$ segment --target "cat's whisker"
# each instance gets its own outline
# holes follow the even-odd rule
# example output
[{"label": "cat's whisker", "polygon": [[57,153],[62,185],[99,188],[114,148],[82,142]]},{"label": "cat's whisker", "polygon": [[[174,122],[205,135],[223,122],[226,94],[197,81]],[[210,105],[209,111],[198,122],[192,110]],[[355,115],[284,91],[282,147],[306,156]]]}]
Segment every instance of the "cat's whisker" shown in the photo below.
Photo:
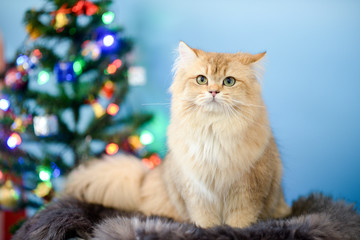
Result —
[{"label": "cat's whisker", "polygon": [[235,110],[237,109],[235,109],[230,105],[226,105],[226,108],[225,108],[229,113],[229,115],[236,119],[238,121],[242,121],[242,120],[239,115],[238,113],[239,112]]},{"label": "cat's whisker", "polygon": [[240,109],[236,109],[236,108],[230,105],[228,105],[229,109],[230,109],[234,116],[235,117],[239,120],[243,120],[242,121],[244,120],[240,118],[245,118],[246,120],[251,122],[254,123],[255,123],[255,122],[244,114],[244,113],[248,113],[249,115],[249,112],[246,112]]},{"label": "cat's whisker", "polygon": [[254,124],[255,124],[261,127],[267,127],[267,125],[265,124],[260,123],[255,121],[244,114],[245,113],[250,114],[248,115],[252,115],[252,113],[248,111],[243,110],[245,109],[240,109],[240,112],[242,113],[240,113],[242,116],[243,117]]},{"label": "cat's whisker", "polygon": [[265,108],[265,106],[261,105],[260,105],[245,103],[241,101],[233,99],[231,99],[232,102],[239,103],[241,105],[245,106],[254,107]]}]

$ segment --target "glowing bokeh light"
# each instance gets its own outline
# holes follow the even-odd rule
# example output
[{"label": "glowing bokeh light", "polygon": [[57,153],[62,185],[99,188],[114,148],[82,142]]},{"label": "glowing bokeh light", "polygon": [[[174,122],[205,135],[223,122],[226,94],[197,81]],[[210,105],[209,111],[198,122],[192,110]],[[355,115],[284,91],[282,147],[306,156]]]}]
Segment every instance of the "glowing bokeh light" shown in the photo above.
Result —
[{"label": "glowing bokeh light", "polygon": [[56,178],[60,176],[61,172],[62,171],[58,168],[55,168],[52,174],[54,178]]},{"label": "glowing bokeh light", "polygon": [[13,149],[19,145],[21,144],[22,140],[19,134],[15,133],[12,133],[9,137],[7,141],[7,144],[9,148]]},{"label": "glowing bokeh light", "polygon": [[25,55],[21,55],[16,59],[16,63],[19,67],[19,65],[22,65],[28,61],[28,57]]},{"label": "glowing bokeh light", "polygon": [[95,102],[91,104],[93,110],[96,117],[97,118],[98,118],[102,117],[105,113],[106,112],[105,110],[100,103],[96,102]]},{"label": "glowing bokeh light", "polygon": [[45,181],[40,183],[39,183],[35,190],[34,191],[34,192],[37,196],[42,198],[43,197],[47,196],[50,192],[52,188],[52,185],[50,181]]},{"label": "glowing bokeh light", "polygon": [[161,163],[161,159],[158,154],[154,154],[152,155],[148,158],[143,158],[142,161],[145,165],[151,169],[152,169],[157,166]]},{"label": "glowing bokeh light", "polygon": [[103,39],[103,42],[104,46],[109,47],[113,45],[115,41],[114,36],[110,35],[106,35]]},{"label": "glowing bokeh light", "polygon": [[51,180],[50,179],[50,172],[46,170],[42,170],[39,172],[39,176],[40,180],[45,181]]},{"label": "glowing bokeh light", "polygon": [[152,143],[153,143],[154,139],[154,137],[152,133],[148,131],[145,130],[141,132],[140,137],[140,142],[144,145],[148,145]]},{"label": "glowing bokeh light", "polygon": [[118,145],[114,143],[111,143],[107,145],[105,149],[106,153],[109,155],[113,155],[117,153],[119,149],[119,146]]},{"label": "glowing bokeh light", "polygon": [[16,144],[16,140],[13,138],[9,137],[7,141],[7,144],[10,149],[14,149],[17,145]]},{"label": "glowing bokeh light", "polygon": [[115,68],[120,68],[122,64],[122,61],[119,59],[117,59],[113,61],[113,64],[117,67]]},{"label": "glowing bokeh light", "polygon": [[35,49],[33,52],[33,53],[36,57],[41,58],[42,56],[42,54],[40,50],[39,49]]},{"label": "glowing bokeh light", "polygon": [[73,65],[73,69],[76,75],[80,75],[82,72],[83,68],[82,64],[80,60],[78,60],[74,62]]},{"label": "glowing bokeh light", "polygon": [[50,78],[50,76],[48,72],[43,70],[39,72],[38,77],[38,81],[37,81],[39,85],[42,85],[48,82]]},{"label": "glowing bokeh light", "polygon": [[108,24],[112,23],[115,17],[115,14],[113,12],[109,11],[108,11],[104,13],[103,13],[102,17],[102,21],[104,24]]},{"label": "glowing bokeh light", "polygon": [[107,112],[108,114],[113,116],[117,114],[119,110],[119,106],[117,105],[118,104],[110,103],[107,108]]},{"label": "glowing bokeh light", "polygon": [[110,74],[114,74],[115,73],[117,69],[115,65],[114,64],[110,64],[107,68],[107,72]]},{"label": "glowing bokeh light", "polygon": [[7,111],[9,109],[10,105],[10,104],[9,100],[5,99],[0,99],[0,109],[4,111]]},{"label": "glowing bokeh light", "polygon": [[143,146],[141,142],[140,141],[140,140],[138,136],[131,135],[133,136],[129,136],[128,141],[132,148],[137,150],[138,149],[142,148]]}]

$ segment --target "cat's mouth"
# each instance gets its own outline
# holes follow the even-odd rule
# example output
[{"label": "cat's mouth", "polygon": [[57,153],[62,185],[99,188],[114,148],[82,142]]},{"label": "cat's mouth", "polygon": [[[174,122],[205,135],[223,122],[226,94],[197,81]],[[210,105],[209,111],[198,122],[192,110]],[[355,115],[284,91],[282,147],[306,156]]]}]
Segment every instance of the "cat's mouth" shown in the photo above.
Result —
[{"label": "cat's mouth", "polygon": [[209,101],[205,104],[208,106],[213,110],[216,110],[213,108],[217,108],[221,106],[221,103],[219,99],[215,97],[211,98],[213,99],[209,99]]},{"label": "cat's mouth", "polygon": [[211,98],[209,102],[213,104],[213,103],[220,104],[221,104],[222,100],[221,102],[221,97],[219,96],[215,96]]}]

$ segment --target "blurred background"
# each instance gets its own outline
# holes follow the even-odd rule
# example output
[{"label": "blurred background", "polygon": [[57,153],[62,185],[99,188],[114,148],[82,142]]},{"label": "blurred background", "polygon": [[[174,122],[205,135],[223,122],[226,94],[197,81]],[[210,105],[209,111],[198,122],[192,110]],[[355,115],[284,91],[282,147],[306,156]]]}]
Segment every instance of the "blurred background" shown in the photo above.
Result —
[{"label": "blurred background", "polygon": [[[154,113],[154,118],[149,127],[154,135],[156,148],[161,150],[159,155],[164,156],[166,149],[166,127],[169,122],[169,110],[170,96],[168,90],[172,80],[171,70],[174,57],[174,50],[181,39],[192,47],[207,51],[226,52],[236,52],[241,51],[253,53],[267,51],[266,68],[263,85],[263,93],[274,134],[277,140],[284,164],[284,172],[283,183],[287,202],[290,203],[301,195],[307,194],[313,191],[317,191],[360,204],[360,51],[360,2],[356,0],[277,1],[199,0],[168,1],[164,0],[116,0],[111,8],[116,14],[115,21],[125,28],[125,33],[135,40],[134,64],[145,69],[145,78],[140,85],[131,87],[127,96],[127,104],[132,108]],[[5,58],[10,61],[25,39],[26,33],[23,18],[24,12],[29,8],[43,6],[44,0],[29,0],[0,1],[0,30],[3,36]]]}]

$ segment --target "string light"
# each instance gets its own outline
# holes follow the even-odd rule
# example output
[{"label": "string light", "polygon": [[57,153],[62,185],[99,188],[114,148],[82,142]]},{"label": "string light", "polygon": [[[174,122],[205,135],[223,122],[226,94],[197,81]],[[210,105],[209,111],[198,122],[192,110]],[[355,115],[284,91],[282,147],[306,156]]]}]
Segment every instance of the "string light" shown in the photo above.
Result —
[{"label": "string light", "polygon": [[151,169],[152,169],[161,163],[161,159],[158,154],[153,154],[148,158],[143,158],[142,161],[145,165]]},{"label": "string light", "polygon": [[113,61],[113,64],[117,67],[115,68],[120,68],[122,64],[122,61],[119,59],[117,59]]},{"label": "string light", "polygon": [[48,72],[43,70],[39,72],[38,77],[38,81],[37,81],[39,85],[42,85],[48,82],[50,78],[50,76]]},{"label": "string light", "polygon": [[[99,59],[99,58],[101,54],[101,49],[99,45],[94,41],[86,40],[82,45],[82,49],[81,53],[85,58],[89,60],[90,59],[94,61]],[[82,68],[84,66],[83,64]]]},{"label": "string light", "polygon": [[104,24],[108,24],[112,23],[115,17],[115,14],[113,12],[109,11],[108,11],[104,13],[103,13],[102,17],[102,21]]},{"label": "string light", "polygon": [[114,36],[113,36],[109,34],[107,35],[105,35],[103,39],[103,42],[104,46],[109,47],[113,45],[115,41]]},{"label": "string light", "polygon": [[117,69],[116,66],[117,65],[111,64],[107,67],[107,71],[110,75],[111,74],[115,73]]},{"label": "string light", "polygon": [[129,136],[128,141],[132,148],[137,150],[138,149],[142,148],[143,146],[138,136],[136,136],[132,135],[134,136]]},{"label": "string light", "polygon": [[15,133],[12,133],[9,137],[7,141],[7,144],[9,148],[13,149],[19,145],[21,144],[22,140],[19,134]]},{"label": "string light", "polygon": [[84,64],[85,64],[83,60],[76,60],[73,64],[73,69],[76,75],[80,75],[82,72]]},{"label": "string light", "polygon": [[19,157],[18,161],[20,165],[23,165],[24,163],[24,159],[21,157]]},{"label": "string light", "polygon": [[47,196],[50,192],[52,187],[52,185],[50,181],[46,181],[39,183],[35,190],[34,191],[35,194],[39,197],[43,197]]},{"label": "string light", "polygon": [[40,180],[45,181],[43,182],[50,180],[50,176],[51,176],[49,171],[45,170],[41,170],[39,173],[39,176]]},{"label": "string light", "polygon": [[119,68],[122,66],[122,61],[119,59],[114,60],[111,64],[109,64],[107,68],[104,72],[106,74],[114,74],[117,70]]},{"label": "string light", "polygon": [[140,137],[140,142],[144,145],[148,145],[152,143],[153,143],[154,139],[154,137],[152,133],[148,131],[145,130],[141,132]]},{"label": "string light", "polygon": [[111,143],[107,145],[105,149],[106,153],[109,155],[113,155],[117,153],[119,149],[119,146],[118,145],[114,143]]},{"label": "string light", "polygon": [[113,116],[117,114],[119,110],[119,106],[117,105],[118,104],[110,103],[107,108],[107,112],[108,114]]},{"label": "string light", "polygon": [[9,109],[10,105],[10,104],[9,100],[5,99],[0,99],[0,109],[4,111],[7,111]]},{"label": "string light", "polygon": [[20,55],[16,60],[16,61],[17,66],[20,66],[25,70],[29,68],[28,60],[29,60],[28,56],[24,55]]},{"label": "string light", "polygon": [[42,54],[40,50],[39,49],[35,49],[33,52],[33,53],[36,57],[41,58],[42,56]]},{"label": "string light", "polygon": [[52,174],[54,178],[56,178],[60,176],[61,172],[59,168],[55,168]]}]

